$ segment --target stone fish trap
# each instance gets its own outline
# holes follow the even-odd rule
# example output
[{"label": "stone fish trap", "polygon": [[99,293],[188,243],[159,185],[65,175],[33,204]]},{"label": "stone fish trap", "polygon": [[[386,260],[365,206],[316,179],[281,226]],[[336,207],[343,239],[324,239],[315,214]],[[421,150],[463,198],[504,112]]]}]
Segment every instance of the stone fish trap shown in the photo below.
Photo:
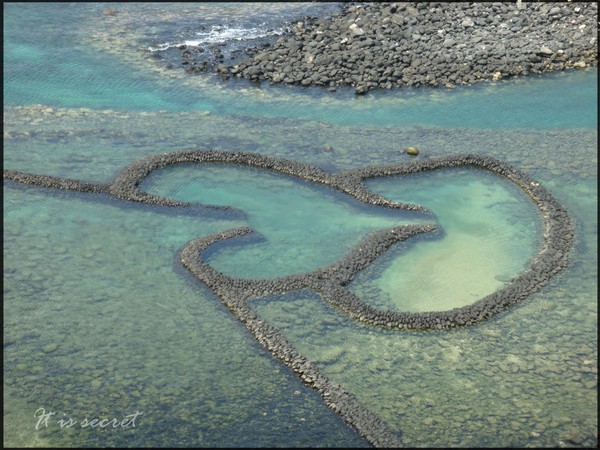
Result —
[{"label": "stone fish trap", "polygon": [[[202,259],[202,252],[215,243],[254,232],[248,227],[232,229],[187,242],[180,253],[180,261],[194,276],[207,285],[270,353],[299,375],[303,383],[315,389],[329,406],[370,443],[377,447],[403,447],[401,433],[392,431],[382,420],[359,402],[355,396],[321,374],[315,365],[297,352],[277,329],[260,318],[246,303],[249,299],[303,289],[314,290],[327,302],[358,322],[390,329],[436,330],[470,325],[483,321],[521,301],[547,284],[552,276],[566,267],[574,236],[573,225],[565,210],[539,182],[505,163],[489,157],[469,154],[374,166],[329,173],[315,166],[300,162],[251,153],[214,151],[191,151],[158,154],[133,162],[111,184],[93,184],[76,180],[4,170],[4,179],[19,183],[89,193],[105,194],[119,199],[169,207],[189,208],[197,205],[149,194],[138,189],[140,184],[152,171],[174,164],[215,162],[246,165],[282,173],[329,186],[352,196],[362,202],[390,208],[429,212],[424,206],[394,202],[369,190],[363,183],[366,178],[400,175],[461,166],[471,166],[495,173],[508,179],[525,191],[540,210],[543,220],[544,235],[540,250],[524,273],[512,279],[507,286],[469,305],[445,311],[411,313],[379,310],[365,303],[345,287],[352,279],[394,244],[419,234],[436,232],[435,225],[407,225],[388,228],[369,233],[346,255],[330,265],[304,274],[285,276],[270,280],[252,280],[228,276],[215,270]],[[215,210],[236,211],[231,207],[199,205],[204,208]]]}]

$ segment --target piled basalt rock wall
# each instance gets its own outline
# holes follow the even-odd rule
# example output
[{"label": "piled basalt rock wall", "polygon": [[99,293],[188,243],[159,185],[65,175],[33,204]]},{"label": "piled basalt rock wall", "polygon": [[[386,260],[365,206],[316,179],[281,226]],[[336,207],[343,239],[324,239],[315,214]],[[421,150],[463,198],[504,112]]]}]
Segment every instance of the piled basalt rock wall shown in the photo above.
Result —
[{"label": "piled basalt rock wall", "polygon": [[103,194],[130,201],[183,209],[193,205],[145,193],[138,187],[152,171],[174,164],[219,162],[231,164],[243,164],[283,173],[326,185],[345,192],[366,203],[378,204],[393,208],[419,210],[421,206],[382,201],[382,197],[371,195],[362,182],[367,178],[415,173],[449,167],[472,166],[506,177],[524,190],[541,211],[544,225],[544,240],[538,254],[527,270],[502,289],[467,306],[446,311],[411,313],[379,310],[365,303],[345,287],[357,275],[395,243],[420,234],[428,234],[437,231],[436,225],[405,225],[376,231],[369,234],[345,256],[328,266],[311,272],[268,280],[256,280],[235,278],[216,271],[202,257],[203,250],[220,241],[240,237],[253,232],[247,227],[232,229],[189,241],[180,252],[180,261],[193,275],[207,285],[268,351],[296,373],[304,383],[317,391],[328,406],[370,443],[376,447],[393,448],[403,447],[402,435],[390,429],[387,424],[358,401],[355,396],[321,374],[315,365],[297,352],[276,328],[259,318],[247,303],[249,299],[307,288],[317,293],[328,303],[338,308],[346,315],[364,324],[388,328],[434,330],[466,326],[485,320],[519,302],[540,289],[558,272],[566,266],[574,238],[573,225],[564,208],[535,180],[505,163],[485,156],[463,155],[347,170],[332,174],[305,163],[249,153],[212,151],[192,151],[159,154],[131,163],[111,184],[93,184],[76,180],[4,170],[4,179],[11,182],[89,193]]}]

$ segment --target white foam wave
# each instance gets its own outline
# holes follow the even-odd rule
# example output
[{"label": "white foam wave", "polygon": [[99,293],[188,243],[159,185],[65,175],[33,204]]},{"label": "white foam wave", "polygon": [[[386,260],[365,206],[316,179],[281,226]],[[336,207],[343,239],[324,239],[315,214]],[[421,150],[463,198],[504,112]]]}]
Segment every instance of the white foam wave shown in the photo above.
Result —
[{"label": "white foam wave", "polygon": [[177,43],[166,43],[160,44],[156,47],[149,47],[148,50],[152,52],[166,50],[172,47],[178,47],[183,45],[190,46],[199,46],[205,44],[213,44],[224,43],[235,40],[240,40],[255,39],[268,36],[283,34],[284,29],[267,29],[258,27],[254,28],[244,28],[220,26],[214,26],[207,32],[196,32],[197,38],[185,40]]},{"label": "white foam wave", "polygon": [[165,43],[163,44],[159,44],[158,47],[148,47],[148,50],[152,52],[161,51],[162,51],[166,50],[172,46],[176,46],[176,44]]}]

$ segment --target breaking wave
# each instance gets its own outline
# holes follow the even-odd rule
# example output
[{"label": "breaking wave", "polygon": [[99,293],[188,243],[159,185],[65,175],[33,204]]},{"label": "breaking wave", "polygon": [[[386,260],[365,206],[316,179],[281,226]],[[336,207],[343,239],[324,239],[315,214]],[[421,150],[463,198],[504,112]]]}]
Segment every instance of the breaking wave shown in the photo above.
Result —
[{"label": "breaking wave", "polygon": [[274,28],[260,27],[245,28],[239,27],[231,27],[220,25],[211,26],[210,31],[205,31],[197,32],[194,37],[174,43],[164,43],[160,44],[155,47],[150,46],[148,50],[152,52],[163,51],[173,47],[178,47],[183,45],[190,46],[198,46],[207,44],[211,45],[235,41],[248,40],[272,36],[277,36],[281,35],[285,32],[284,28],[272,29]]}]

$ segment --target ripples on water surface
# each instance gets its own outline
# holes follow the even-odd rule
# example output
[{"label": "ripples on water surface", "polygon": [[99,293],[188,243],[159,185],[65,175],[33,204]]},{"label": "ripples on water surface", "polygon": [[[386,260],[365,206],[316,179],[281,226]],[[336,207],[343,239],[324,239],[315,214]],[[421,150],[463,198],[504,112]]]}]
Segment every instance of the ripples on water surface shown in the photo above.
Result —
[{"label": "ripples on water surface", "polygon": [[[597,424],[597,70],[588,70],[458,89],[389,91],[355,98],[351,89],[330,93],[315,89],[220,82],[210,77],[186,77],[154,57],[147,47],[203,37],[202,32],[258,28],[274,35],[291,19],[336,10],[337,5],[289,4],[237,5],[209,4],[4,4],[4,164],[6,168],[108,183],[130,162],[158,152],[204,149],[256,152],[308,162],[330,171],[409,160],[399,149],[417,145],[422,157],[478,152],[509,162],[542,182],[566,207],[575,222],[577,237],[571,265],[536,296],[489,322],[470,328],[438,333],[394,333],[357,325],[306,291],[254,300],[252,306],[287,337],[297,350],[399,432],[408,446],[589,446],[595,444]],[[246,217],[179,216],[163,210],[80,195],[4,184],[4,443],[8,446],[366,446],[324,403],[257,343],[208,290],[190,277],[177,263],[177,251],[190,239],[249,224],[264,237],[250,245],[224,246],[211,255],[211,265],[238,276],[265,278],[311,270],[339,258],[368,231],[398,223],[434,222],[444,227],[441,236],[400,245],[355,279],[349,288],[376,307],[399,310],[449,309],[498,289],[525,268],[540,244],[539,216],[528,198],[509,182],[474,170],[444,170],[429,174],[369,180],[368,187],[395,200],[421,203],[434,210],[431,218],[364,206],[344,195],[293,178],[245,167],[209,165],[172,167],[153,174],[143,185],[150,191],[180,199],[235,206],[245,211]],[[34,412],[41,407],[79,420],[118,417],[141,411],[135,429],[35,428]],[[120,11],[112,17],[103,13],[108,7]]]}]

